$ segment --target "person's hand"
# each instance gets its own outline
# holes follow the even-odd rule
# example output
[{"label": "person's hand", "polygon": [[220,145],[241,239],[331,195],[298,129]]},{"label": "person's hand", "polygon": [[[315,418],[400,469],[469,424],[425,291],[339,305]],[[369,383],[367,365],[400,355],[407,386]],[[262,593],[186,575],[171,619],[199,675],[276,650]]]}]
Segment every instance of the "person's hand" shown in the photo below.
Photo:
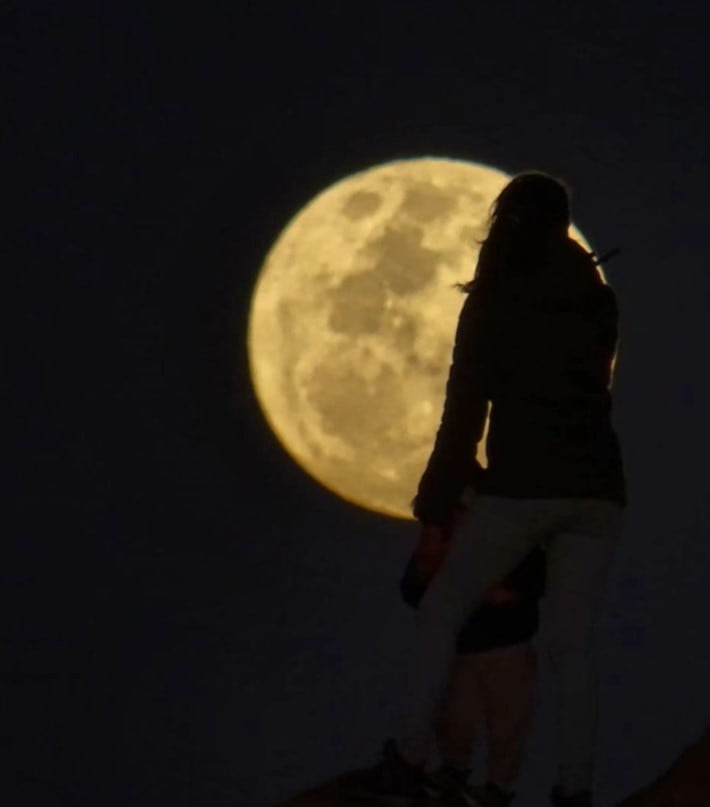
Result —
[{"label": "person's hand", "polygon": [[419,539],[414,551],[414,559],[418,572],[424,576],[429,577],[434,575],[445,558],[451,535],[450,529],[444,525],[423,524],[421,528]]}]

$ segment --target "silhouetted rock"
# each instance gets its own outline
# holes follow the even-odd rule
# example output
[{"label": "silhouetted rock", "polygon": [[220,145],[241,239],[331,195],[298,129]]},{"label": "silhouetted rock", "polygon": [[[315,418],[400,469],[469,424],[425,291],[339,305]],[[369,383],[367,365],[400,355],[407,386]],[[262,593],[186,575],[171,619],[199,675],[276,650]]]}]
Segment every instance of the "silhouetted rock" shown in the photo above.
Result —
[{"label": "silhouetted rock", "polygon": [[[654,782],[624,799],[616,807],[710,807],[710,727],[699,740],[686,748],[670,768]],[[348,773],[279,804],[275,807],[371,807],[372,802],[362,802],[346,801],[339,796],[340,789],[354,773]]]},{"label": "silhouetted rock", "polygon": [[673,765],[656,781],[623,800],[617,807],[710,807],[710,727],[701,738],[683,751]]}]

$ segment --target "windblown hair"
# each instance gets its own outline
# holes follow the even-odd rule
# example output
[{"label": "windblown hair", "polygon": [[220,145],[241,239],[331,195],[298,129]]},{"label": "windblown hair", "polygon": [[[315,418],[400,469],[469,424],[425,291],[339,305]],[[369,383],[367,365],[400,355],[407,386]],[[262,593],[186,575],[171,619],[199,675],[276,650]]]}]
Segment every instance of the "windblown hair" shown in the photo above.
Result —
[{"label": "windblown hair", "polygon": [[526,171],[514,177],[504,188],[493,203],[490,215],[488,233],[482,244],[474,279],[460,288],[468,293],[474,288],[486,288],[496,286],[514,274],[535,263],[534,257],[540,254],[553,239],[565,238],[570,222],[570,207],[568,190],[561,181],[540,171]]}]

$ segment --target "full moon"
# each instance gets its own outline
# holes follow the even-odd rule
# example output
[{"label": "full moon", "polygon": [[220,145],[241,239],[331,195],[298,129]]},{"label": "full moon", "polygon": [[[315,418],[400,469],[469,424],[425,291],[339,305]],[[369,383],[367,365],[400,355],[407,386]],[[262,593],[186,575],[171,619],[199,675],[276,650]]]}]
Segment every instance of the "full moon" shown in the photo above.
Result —
[{"label": "full moon", "polygon": [[[344,178],[312,199],[287,225],[267,255],[253,292],[248,329],[248,351],[252,381],[265,417],[287,453],[318,482],[342,498],[361,507],[398,518],[411,518],[410,504],[430,452],[440,418],[457,320],[464,297],[455,286],[472,278],[481,240],[485,237],[490,205],[511,176],[489,166],[442,158],[420,158],[389,162]],[[589,248],[581,234],[573,228],[572,235]],[[485,466],[483,445],[478,457]]]}]

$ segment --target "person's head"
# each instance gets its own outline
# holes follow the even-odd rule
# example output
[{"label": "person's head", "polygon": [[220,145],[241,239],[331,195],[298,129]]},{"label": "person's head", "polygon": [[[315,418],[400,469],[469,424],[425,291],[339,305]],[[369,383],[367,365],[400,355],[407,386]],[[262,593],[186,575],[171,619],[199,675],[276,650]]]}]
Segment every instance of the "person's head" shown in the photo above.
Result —
[{"label": "person's head", "polygon": [[[526,171],[514,177],[502,190],[491,207],[489,232],[483,242],[474,279],[479,287],[498,288],[508,280],[534,270],[539,263],[540,254],[545,252],[551,241],[565,237],[570,223],[570,207],[568,190],[562,182],[545,173],[537,171]],[[473,281],[462,287],[465,292],[473,289]]]},{"label": "person's head", "polygon": [[493,203],[491,211],[489,238],[494,236],[499,229],[509,234],[520,232],[533,237],[537,235],[542,237],[566,232],[570,222],[570,207],[568,190],[562,182],[547,174],[537,171],[526,171],[516,176],[506,185]]}]

